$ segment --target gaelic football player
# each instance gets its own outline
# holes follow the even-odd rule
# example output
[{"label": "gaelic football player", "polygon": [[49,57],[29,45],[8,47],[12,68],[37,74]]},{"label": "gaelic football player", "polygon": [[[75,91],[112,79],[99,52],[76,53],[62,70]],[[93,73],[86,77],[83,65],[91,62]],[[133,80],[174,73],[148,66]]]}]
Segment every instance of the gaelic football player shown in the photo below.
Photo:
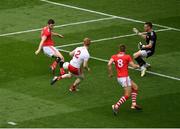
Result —
[{"label": "gaelic football player", "polygon": [[55,58],[55,60],[50,67],[51,71],[52,69],[53,74],[55,70],[58,64],[59,64],[60,68],[60,73],[61,75],[65,74],[65,72],[62,66],[63,66],[64,60],[64,58],[60,52],[54,47],[54,41],[52,40],[52,36],[57,36],[61,38],[63,38],[63,35],[57,34],[59,33],[52,32],[55,22],[53,19],[49,19],[51,20],[48,20],[47,26],[44,27],[41,32],[41,40],[38,48],[35,52],[36,55],[39,54],[39,53],[41,50],[42,49],[44,53],[45,54],[50,57]]},{"label": "gaelic football player", "polygon": [[76,79],[74,83],[72,85],[69,90],[72,92],[75,91],[77,91],[77,87],[80,83],[83,78],[84,80],[84,76],[83,71],[85,69],[89,71],[90,71],[90,68],[88,66],[88,61],[90,57],[90,55],[88,51],[88,49],[90,45],[91,42],[89,38],[85,38],[83,42],[83,46],[82,47],[78,47],[71,52],[69,53],[72,58],[68,66],[68,69],[69,73],[67,74],[62,75],[58,77],[56,76],[52,79],[51,84],[52,86],[56,81],[67,78],[72,78],[74,75],[76,78]]},{"label": "gaelic football player", "polygon": [[130,96],[131,95],[132,102],[131,109],[133,109],[140,110],[141,108],[138,104],[137,106],[136,99],[138,91],[138,87],[136,83],[130,79],[128,72],[128,67],[129,65],[133,67],[134,68],[139,68],[139,65],[134,64],[134,63],[130,55],[128,55],[125,53],[126,49],[125,45],[120,45],[119,50],[120,48],[119,53],[116,54],[112,56],[108,63],[109,78],[113,76],[112,64],[114,63],[116,68],[117,74],[117,80],[118,82],[122,87],[124,89],[124,93],[122,97],[120,98],[118,102],[113,105],[112,104],[112,109],[115,115],[118,113],[118,110],[120,107]]},{"label": "gaelic football player", "polygon": [[144,31],[146,32],[140,32],[135,28],[133,28],[133,31],[138,35],[144,39],[145,39],[146,43],[146,45],[143,45],[140,41],[139,46],[139,48],[140,50],[133,54],[134,58],[140,66],[141,70],[141,77],[143,77],[144,76],[146,71],[149,66],[150,68],[150,64],[146,63],[143,59],[143,58],[147,58],[153,55],[155,51],[156,42],[157,36],[156,38],[156,33],[154,32],[152,28],[153,26],[151,22],[146,22],[144,25]]}]

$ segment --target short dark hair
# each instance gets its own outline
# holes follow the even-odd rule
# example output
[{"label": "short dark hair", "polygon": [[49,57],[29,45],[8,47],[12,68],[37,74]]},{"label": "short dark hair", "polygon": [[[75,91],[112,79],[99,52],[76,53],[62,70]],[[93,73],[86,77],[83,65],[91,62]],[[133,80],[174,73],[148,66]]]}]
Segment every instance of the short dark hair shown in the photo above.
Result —
[{"label": "short dark hair", "polygon": [[55,21],[53,19],[49,19],[48,22],[49,26],[51,24],[55,24]]},{"label": "short dark hair", "polygon": [[126,46],[124,44],[120,44],[119,46],[120,52],[125,52],[126,50]]},{"label": "short dark hair", "polygon": [[148,25],[151,29],[153,27],[152,22],[145,22],[145,25]]}]

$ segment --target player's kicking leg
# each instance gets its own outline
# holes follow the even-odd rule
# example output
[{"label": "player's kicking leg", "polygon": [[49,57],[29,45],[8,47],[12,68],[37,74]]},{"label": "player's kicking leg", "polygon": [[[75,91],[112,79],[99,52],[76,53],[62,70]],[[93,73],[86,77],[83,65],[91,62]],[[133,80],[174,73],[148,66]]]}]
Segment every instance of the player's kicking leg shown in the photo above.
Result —
[{"label": "player's kicking leg", "polygon": [[60,75],[66,74],[65,73],[65,72],[63,68],[64,58],[60,52],[56,49],[55,49],[53,57],[55,58],[55,60],[50,67],[53,74],[55,70],[58,64],[59,64],[60,70]]},{"label": "player's kicking leg", "polygon": [[57,81],[67,78],[71,78],[72,76],[72,74],[70,73],[66,74],[59,76],[54,76],[54,78],[52,79],[50,84],[52,85],[56,83]]},{"label": "player's kicking leg", "polygon": [[141,110],[142,109],[138,104],[137,106],[136,100],[138,93],[138,88],[137,84],[132,81],[131,80],[132,88],[131,86],[132,90],[131,94],[132,102],[131,109]]},{"label": "player's kicking leg", "polygon": [[57,66],[59,63],[60,69],[60,73],[61,75],[65,73],[63,68],[62,67],[64,62],[64,58],[60,52],[53,46],[45,46],[47,47],[43,47],[43,50],[46,55],[50,57],[55,58],[55,61],[51,64],[50,68],[52,72],[53,73],[54,73]]}]

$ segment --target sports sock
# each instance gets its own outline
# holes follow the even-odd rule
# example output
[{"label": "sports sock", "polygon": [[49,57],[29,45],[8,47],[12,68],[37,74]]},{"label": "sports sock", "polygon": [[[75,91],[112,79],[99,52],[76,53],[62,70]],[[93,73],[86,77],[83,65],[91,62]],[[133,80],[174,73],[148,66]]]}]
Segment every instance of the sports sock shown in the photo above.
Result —
[{"label": "sports sock", "polygon": [[115,108],[118,109],[119,109],[119,107],[130,97],[126,96],[122,96],[119,100],[115,105]]},{"label": "sports sock", "polygon": [[136,100],[138,93],[138,91],[133,89],[132,90],[131,96],[132,100],[132,105],[136,105]]},{"label": "sports sock", "polygon": [[64,68],[60,68],[60,75],[64,75],[65,73],[65,72]]},{"label": "sports sock", "polygon": [[52,69],[54,69],[58,66],[57,65],[61,59],[58,57],[57,57],[53,63],[51,65]]}]

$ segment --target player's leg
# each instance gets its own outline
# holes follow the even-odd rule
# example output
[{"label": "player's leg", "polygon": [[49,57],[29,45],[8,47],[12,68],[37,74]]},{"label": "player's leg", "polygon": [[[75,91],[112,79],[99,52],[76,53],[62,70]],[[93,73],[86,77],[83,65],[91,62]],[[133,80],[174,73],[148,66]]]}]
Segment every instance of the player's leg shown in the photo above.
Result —
[{"label": "player's leg", "polygon": [[115,115],[118,113],[118,110],[123,103],[127,101],[131,93],[131,87],[124,87],[124,95],[120,98],[116,104],[112,105],[112,108]]},{"label": "player's leg", "polygon": [[51,85],[52,85],[56,82],[62,79],[68,78],[72,78],[72,74],[69,72],[70,73],[59,76],[54,76],[54,77],[51,81]]},{"label": "player's leg", "polygon": [[138,93],[138,88],[137,84],[133,81],[131,81],[132,88],[131,86],[132,90],[131,94],[132,102],[131,109],[135,109],[139,110],[143,109],[138,105],[137,105],[136,101]]},{"label": "player's leg", "polygon": [[54,47],[49,47],[53,50],[51,51],[54,51],[54,55],[52,56],[56,59],[55,60],[52,64],[51,66],[51,70],[54,71],[56,68],[58,63],[60,67],[60,75],[66,74],[65,73],[65,72],[63,68],[64,58],[60,52]]},{"label": "player's leg", "polygon": [[131,89],[132,91],[130,83],[128,83],[128,77],[122,77],[124,78],[119,78],[117,79],[119,84],[124,88],[124,94],[123,95],[116,104],[112,105],[112,108],[115,115],[117,114],[119,108],[129,97],[131,93]]},{"label": "player's leg", "polygon": [[58,51],[55,47],[51,46],[45,46],[47,47],[43,47],[43,50],[46,55],[50,57],[55,59],[55,61],[53,61],[53,62],[50,66],[50,68],[54,74],[54,72],[59,62],[63,59],[64,60],[62,55],[58,53]]},{"label": "player's leg", "polygon": [[57,58],[56,54],[56,50],[51,46],[47,46],[43,47],[43,49],[44,55],[45,53],[48,57],[55,58],[55,60],[50,66],[50,70],[51,68],[53,75],[54,73],[54,72],[58,63],[60,60],[60,58]]},{"label": "player's leg", "polygon": [[139,51],[133,54],[134,58],[136,61],[141,67],[147,63],[143,60],[142,55],[143,57],[142,52],[142,50],[139,50]]},{"label": "player's leg", "polygon": [[78,88],[78,86],[84,78],[84,74],[81,74],[81,75],[77,77],[77,78],[71,86],[70,85],[69,91],[73,92],[74,91],[78,91],[77,86]]},{"label": "player's leg", "polygon": [[50,64],[50,68],[53,74],[55,73],[55,70],[57,66],[61,59],[59,57],[53,56],[51,57],[55,59],[51,65]]},{"label": "player's leg", "polygon": [[[147,55],[146,58],[147,58],[151,57],[154,53],[150,50],[146,51]],[[144,65],[147,69],[152,67],[151,66],[149,63],[148,63],[147,63]]]},{"label": "player's leg", "polygon": [[146,63],[143,59],[143,57],[147,57],[147,52],[144,50],[139,50],[139,51],[133,54],[134,58],[139,65],[140,65],[141,71],[141,76],[142,78],[145,74],[146,70],[147,70],[145,66],[146,64]]}]

